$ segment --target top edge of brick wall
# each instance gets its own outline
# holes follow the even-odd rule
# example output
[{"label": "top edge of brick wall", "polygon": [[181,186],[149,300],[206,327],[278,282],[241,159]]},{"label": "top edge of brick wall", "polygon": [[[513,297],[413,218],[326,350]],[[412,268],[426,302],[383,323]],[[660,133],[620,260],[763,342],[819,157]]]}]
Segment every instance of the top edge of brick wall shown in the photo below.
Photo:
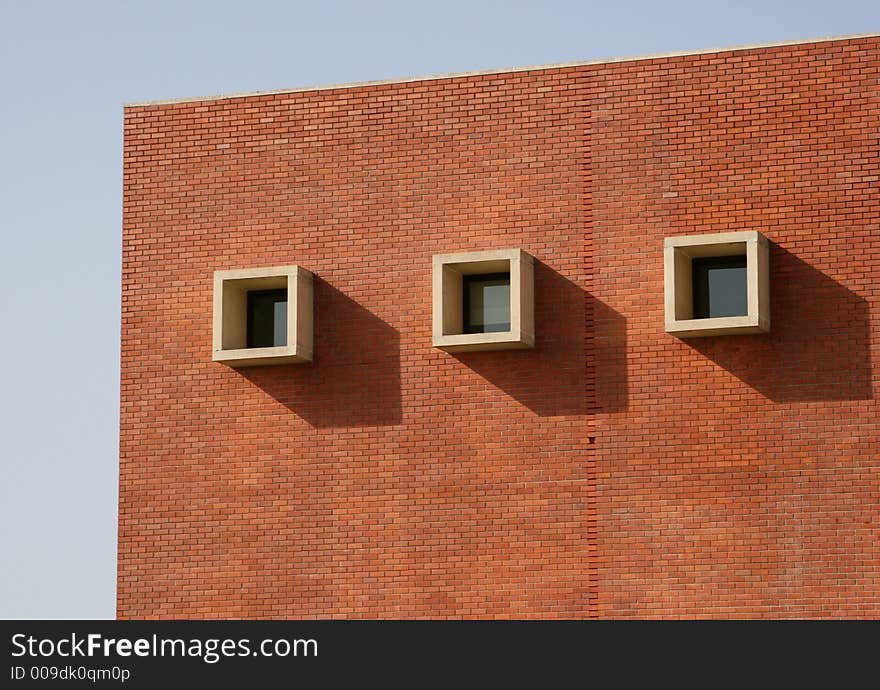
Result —
[{"label": "top edge of brick wall", "polygon": [[872,32],[776,42],[762,43],[719,48],[671,52],[647,55],[597,59],[593,60],[484,70],[390,79],[261,91],[126,103],[124,108],[140,108],[179,104],[194,103],[317,91],[340,90],[377,86],[473,77],[487,75],[498,75],[537,71],[556,70],[586,66],[704,55],[788,46],[806,45],[827,42],[839,42],[880,37],[880,32]]}]

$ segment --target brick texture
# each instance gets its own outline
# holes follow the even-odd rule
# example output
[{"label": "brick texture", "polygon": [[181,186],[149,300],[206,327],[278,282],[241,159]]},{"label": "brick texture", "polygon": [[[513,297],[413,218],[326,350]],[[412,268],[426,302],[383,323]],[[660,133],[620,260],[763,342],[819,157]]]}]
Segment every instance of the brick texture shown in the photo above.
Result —
[{"label": "brick texture", "polygon": [[[125,112],[123,297],[118,594],[119,618],[880,617],[880,424],[876,402],[880,287],[880,54],[876,37],[721,53],[131,108]],[[681,341],[663,331],[663,236],[754,229],[771,240],[771,334]],[[536,349],[451,355],[431,347],[431,255],[515,246],[536,256]],[[211,361],[212,271],[299,263],[315,273],[315,363],[235,370]]]}]

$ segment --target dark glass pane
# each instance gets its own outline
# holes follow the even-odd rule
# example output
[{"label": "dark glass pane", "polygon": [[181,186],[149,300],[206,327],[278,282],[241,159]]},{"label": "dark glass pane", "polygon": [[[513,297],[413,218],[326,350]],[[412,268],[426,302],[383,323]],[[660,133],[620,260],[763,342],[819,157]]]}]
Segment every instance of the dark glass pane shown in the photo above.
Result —
[{"label": "dark glass pane", "polygon": [[471,275],[463,276],[463,312],[465,333],[510,331],[510,277],[508,272],[499,274]]},{"label": "dark glass pane", "polygon": [[695,258],[692,263],[693,279],[694,319],[734,316],[744,316],[748,314],[747,291],[747,272],[745,255],[713,258]]},{"label": "dark glass pane", "polygon": [[276,301],[274,305],[274,320],[273,343],[276,346],[283,346],[287,344],[287,304],[286,295],[284,301]]},{"label": "dark glass pane", "polygon": [[287,289],[279,290],[248,291],[247,347],[262,347],[283,346],[287,344]]}]

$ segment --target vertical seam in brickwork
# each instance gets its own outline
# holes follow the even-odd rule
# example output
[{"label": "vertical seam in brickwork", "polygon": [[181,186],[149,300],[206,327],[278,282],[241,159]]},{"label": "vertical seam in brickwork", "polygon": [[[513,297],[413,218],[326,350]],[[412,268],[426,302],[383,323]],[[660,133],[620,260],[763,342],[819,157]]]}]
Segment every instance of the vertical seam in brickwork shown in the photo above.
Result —
[{"label": "vertical seam in brickwork", "polygon": [[[582,75],[582,86],[577,91],[577,99],[584,109],[582,116],[583,131],[579,133],[583,143],[581,165],[582,172],[583,242],[582,252],[584,283],[584,322],[585,410],[594,419],[598,410],[596,380],[595,316],[595,303],[593,213],[592,120],[593,104],[591,84],[593,72],[588,69]],[[598,522],[596,486],[597,458],[597,445],[588,445],[586,454],[587,478],[586,516],[588,557],[587,564],[588,588],[587,618],[599,617],[598,565]],[[590,431],[595,444],[600,443],[594,423]]]}]

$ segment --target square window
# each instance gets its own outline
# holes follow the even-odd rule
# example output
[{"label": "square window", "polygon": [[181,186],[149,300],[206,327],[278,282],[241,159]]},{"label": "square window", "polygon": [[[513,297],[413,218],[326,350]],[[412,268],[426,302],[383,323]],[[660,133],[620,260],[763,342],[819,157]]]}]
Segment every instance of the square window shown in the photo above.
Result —
[{"label": "square window", "polygon": [[313,275],[307,270],[294,266],[226,271],[217,271],[214,275],[214,313],[213,360],[235,367],[308,362],[312,360],[313,318]]},{"label": "square window", "polygon": [[449,352],[527,348],[534,347],[534,259],[523,251],[514,249],[440,255],[433,257],[433,345]]},{"label": "square window", "polygon": [[693,309],[693,318],[697,319],[734,316],[748,316],[747,293],[747,275],[746,256],[741,256],[696,258],[692,259]]},{"label": "square window", "polygon": [[664,240],[665,311],[666,331],[680,337],[743,334],[768,332],[770,327],[769,302],[769,254],[767,239],[757,231],[671,237]]},{"label": "square window", "polygon": [[464,333],[504,332],[510,330],[510,274],[506,273],[463,275],[463,305]]},{"label": "square window", "polygon": [[287,345],[287,289],[280,290],[256,290],[247,292],[247,348],[282,346]]}]

